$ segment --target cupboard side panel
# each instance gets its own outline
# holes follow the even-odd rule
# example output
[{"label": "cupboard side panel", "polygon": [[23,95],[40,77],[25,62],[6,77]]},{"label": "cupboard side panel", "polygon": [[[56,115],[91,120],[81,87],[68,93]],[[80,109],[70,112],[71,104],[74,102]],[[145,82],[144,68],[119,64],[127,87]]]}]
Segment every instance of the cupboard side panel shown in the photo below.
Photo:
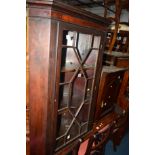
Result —
[{"label": "cupboard side panel", "polygon": [[56,73],[57,55],[57,42],[58,36],[57,38],[58,28],[58,22],[54,20],[51,20],[51,24],[50,41],[50,49],[49,66],[49,89],[48,93],[49,99],[47,113],[47,129],[46,138],[47,136],[46,147],[47,155],[52,154],[54,149],[56,137],[56,119],[57,117],[55,113],[56,113],[55,96],[56,86],[55,88],[56,78]]},{"label": "cupboard side panel", "polygon": [[29,17],[28,20],[29,26],[28,30],[29,36],[28,40],[29,62],[29,89],[30,95],[29,93],[30,111],[30,154],[33,155],[45,155],[46,128],[47,124],[46,125],[47,119],[47,115],[48,93],[48,74],[49,60],[50,32],[50,19],[42,18]]}]

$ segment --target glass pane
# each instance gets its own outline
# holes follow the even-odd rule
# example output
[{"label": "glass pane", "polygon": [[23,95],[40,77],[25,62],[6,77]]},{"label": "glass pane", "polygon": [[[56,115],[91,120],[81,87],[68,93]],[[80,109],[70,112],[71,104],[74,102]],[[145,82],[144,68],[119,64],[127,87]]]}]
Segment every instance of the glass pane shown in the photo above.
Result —
[{"label": "glass pane", "polygon": [[86,123],[82,125],[81,128],[80,133],[82,134],[86,132],[88,128],[88,123]]},{"label": "glass pane", "polygon": [[89,79],[91,80],[87,80],[87,84],[86,95],[86,100],[90,100],[92,92],[92,89],[93,79]]},{"label": "glass pane", "polygon": [[66,107],[67,107],[69,100],[69,93],[70,85],[61,85],[59,89],[59,109]]},{"label": "glass pane", "polygon": [[60,83],[66,83],[70,82],[70,81],[74,75],[75,72],[61,72],[60,75]]},{"label": "glass pane", "polygon": [[98,48],[99,49],[101,38],[100,36],[94,36],[94,39],[93,48]]},{"label": "glass pane", "polygon": [[63,33],[63,45],[72,46],[76,47],[74,46],[76,46],[77,32],[73,31],[64,30]]},{"label": "glass pane", "polygon": [[81,57],[81,61],[82,60],[84,59],[91,48],[92,40],[92,35],[85,34],[79,33],[78,47],[79,53]]},{"label": "glass pane", "polygon": [[64,48],[62,49],[61,64],[61,72],[70,71],[75,71],[75,69],[79,66],[78,59],[77,59],[74,51],[73,48]]},{"label": "glass pane", "polygon": [[90,66],[91,68],[91,66],[95,67],[98,55],[99,51],[100,50],[92,50],[90,54],[85,63],[85,65]]},{"label": "glass pane", "polygon": [[81,125],[86,122],[88,122],[89,106],[90,106],[88,101],[86,104],[84,104],[77,117],[77,119],[80,124]]},{"label": "glass pane", "polygon": [[69,141],[76,137],[80,134],[80,129],[79,125],[75,122],[74,122],[69,131],[67,135],[66,136],[66,141]]},{"label": "glass pane", "polygon": [[62,114],[58,115],[57,124],[57,129],[58,133],[57,131],[57,137],[59,137],[65,134],[68,128],[69,128],[69,124],[70,125],[73,118],[69,113],[70,112],[65,112]]},{"label": "glass pane", "polygon": [[88,69],[87,71],[86,69],[87,78],[94,78],[94,75],[95,73],[93,69]]},{"label": "glass pane", "polygon": [[85,89],[86,81],[84,77],[83,73],[79,72],[77,76],[73,82],[72,89],[72,96],[70,106],[72,112],[75,113],[83,101],[84,99],[85,93]]},{"label": "glass pane", "polygon": [[64,143],[64,137],[61,138],[56,141],[56,146],[57,148],[63,145]]}]

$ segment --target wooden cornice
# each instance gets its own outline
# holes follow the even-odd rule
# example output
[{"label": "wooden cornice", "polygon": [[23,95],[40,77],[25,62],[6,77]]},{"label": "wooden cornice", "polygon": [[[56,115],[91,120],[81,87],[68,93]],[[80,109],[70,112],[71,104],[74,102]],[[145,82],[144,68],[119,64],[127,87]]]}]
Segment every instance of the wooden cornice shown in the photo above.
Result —
[{"label": "wooden cornice", "polygon": [[78,18],[91,21],[96,22],[96,23],[108,26],[111,22],[111,21],[107,19],[100,16],[94,14],[88,11],[81,9],[75,7],[61,2],[56,0],[28,0],[26,1],[27,3],[27,7],[46,8],[56,11],[57,11],[67,14],[78,17]]}]

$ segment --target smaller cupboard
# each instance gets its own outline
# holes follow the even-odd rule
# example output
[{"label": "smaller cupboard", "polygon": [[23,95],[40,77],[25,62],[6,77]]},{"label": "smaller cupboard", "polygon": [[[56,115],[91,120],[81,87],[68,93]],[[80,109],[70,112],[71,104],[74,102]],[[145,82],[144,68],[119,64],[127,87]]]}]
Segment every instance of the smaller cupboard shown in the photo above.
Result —
[{"label": "smaller cupboard", "polygon": [[27,0],[27,142],[29,148],[30,146],[30,155],[39,155],[54,154],[62,148],[75,141],[82,142],[83,137],[92,130],[93,125],[100,78],[102,67],[102,59],[104,50],[107,28],[109,21],[103,18],[86,11],[75,8],[54,0],[48,1]]}]

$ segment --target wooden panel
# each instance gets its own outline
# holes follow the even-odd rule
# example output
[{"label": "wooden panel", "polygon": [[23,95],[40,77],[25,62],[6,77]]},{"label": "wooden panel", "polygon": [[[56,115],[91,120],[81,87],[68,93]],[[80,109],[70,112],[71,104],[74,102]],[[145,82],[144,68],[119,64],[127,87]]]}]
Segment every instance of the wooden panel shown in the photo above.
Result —
[{"label": "wooden panel", "polygon": [[29,89],[30,117],[30,151],[31,155],[44,155],[45,153],[45,147],[47,119],[47,115],[48,93],[48,78],[49,58],[50,36],[50,19],[34,18],[28,17],[28,25],[29,23],[28,30],[29,35],[28,38],[29,64],[30,65],[29,72]]},{"label": "wooden panel", "polygon": [[29,15],[35,17],[40,17],[51,18],[60,20],[68,23],[72,23],[83,26],[87,27],[92,28],[98,29],[106,31],[106,27],[105,27],[102,25],[100,25],[91,21],[88,21],[81,18],[74,17],[70,15],[61,13],[62,12],[53,11],[52,9],[52,11],[48,9],[48,10],[38,8],[34,8],[29,10]]},{"label": "wooden panel", "polygon": [[27,22],[26,29],[26,39],[27,43],[26,50],[26,155],[30,155],[30,127],[29,122],[30,124],[29,118],[30,120],[29,113],[29,60],[28,45],[28,31],[27,33],[28,27],[28,21],[26,17]]},{"label": "wooden panel", "polygon": [[125,95],[127,94],[125,94],[129,86],[129,73],[127,70],[124,75],[122,84],[120,90],[118,98],[118,102],[121,107],[125,110],[128,111],[129,109],[129,97]]},{"label": "wooden panel", "polygon": [[129,116],[128,114],[124,114],[126,115],[119,117],[121,118],[116,119],[116,121],[114,121],[113,130],[112,135],[111,133],[111,137],[113,144],[113,149],[116,150],[116,146],[119,145],[120,145],[122,139],[129,127]]},{"label": "wooden panel", "polygon": [[[53,10],[57,11],[58,14],[61,13],[60,17],[64,15],[69,15],[73,17],[76,17],[83,20],[90,21],[93,23],[95,23],[99,25],[102,25],[104,27],[108,26],[110,23],[110,21],[105,18],[102,17],[94,14],[89,11],[88,11],[71,6],[56,0],[49,1],[37,0],[27,0],[27,4],[29,8],[30,7],[33,6],[31,7],[37,8],[46,9],[46,11],[50,10],[55,11]],[[56,18],[59,19],[59,17]]]},{"label": "wooden panel", "polygon": [[121,70],[116,67],[109,67],[105,67],[110,70],[107,70],[107,74],[104,70],[104,66],[103,69],[101,76],[99,88],[99,92],[97,101],[96,114],[96,119],[100,119],[104,115],[113,109],[114,105],[117,101],[118,94],[120,89],[122,78],[123,80],[123,75],[125,70]]},{"label": "wooden panel", "polygon": [[129,65],[129,59],[127,58],[116,58],[115,65],[115,66],[120,67],[127,67],[128,69]]},{"label": "wooden panel", "polygon": [[49,99],[49,103],[47,109],[48,109],[47,114],[47,130],[46,136],[47,134],[47,139],[46,144],[47,154],[52,154],[53,152],[55,140],[55,135],[56,123],[55,124],[56,118],[56,113],[54,105],[55,99],[54,93],[55,91],[55,85],[56,79],[55,74],[56,70],[56,66],[57,48],[57,36],[58,22],[54,20],[51,20],[51,24],[50,41],[50,47],[49,64],[49,69],[48,67],[49,73],[49,82],[48,87],[49,91],[48,93]]}]

